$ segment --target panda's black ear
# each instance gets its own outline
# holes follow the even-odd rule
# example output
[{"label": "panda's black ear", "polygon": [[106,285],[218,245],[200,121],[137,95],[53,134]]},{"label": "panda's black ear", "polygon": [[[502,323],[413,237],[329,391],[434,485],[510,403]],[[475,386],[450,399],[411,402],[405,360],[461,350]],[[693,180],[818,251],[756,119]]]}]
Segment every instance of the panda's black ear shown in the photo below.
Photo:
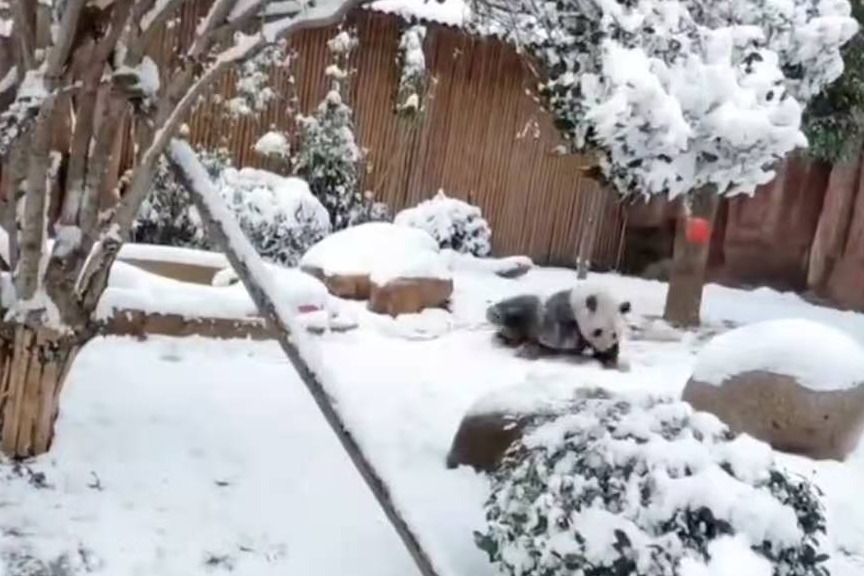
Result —
[{"label": "panda's black ear", "polygon": [[585,303],[587,309],[592,313],[596,312],[598,305],[597,296],[592,294],[587,297]]},{"label": "panda's black ear", "polygon": [[619,311],[622,315],[626,314],[630,312],[632,307],[630,302],[629,301],[625,301],[620,303],[619,307]]}]

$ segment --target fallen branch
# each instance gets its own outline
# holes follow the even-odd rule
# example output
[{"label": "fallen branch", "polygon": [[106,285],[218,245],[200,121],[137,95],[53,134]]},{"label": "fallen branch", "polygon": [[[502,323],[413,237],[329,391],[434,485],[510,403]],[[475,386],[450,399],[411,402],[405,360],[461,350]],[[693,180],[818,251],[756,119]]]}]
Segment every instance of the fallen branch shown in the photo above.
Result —
[{"label": "fallen branch", "polygon": [[437,572],[418,539],[394,505],[389,490],[347,428],[342,417],[332,403],[318,376],[310,367],[298,348],[298,342],[304,338],[294,321],[295,313],[272,296],[278,293],[271,277],[260,258],[219,196],[208,174],[187,141],[171,140],[167,157],[179,181],[187,188],[210,238],[221,248],[261,314],[273,328],[280,345],[353,463],[373,493],[388,519],[396,530],[423,576],[437,576]]}]

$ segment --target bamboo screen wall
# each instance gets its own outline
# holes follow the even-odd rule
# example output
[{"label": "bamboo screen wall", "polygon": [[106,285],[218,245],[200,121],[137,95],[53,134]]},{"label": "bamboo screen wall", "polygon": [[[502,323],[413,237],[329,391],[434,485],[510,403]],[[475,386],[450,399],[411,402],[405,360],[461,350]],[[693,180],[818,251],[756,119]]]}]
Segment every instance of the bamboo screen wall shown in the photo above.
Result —
[{"label": "bamboo screen wall", "polygon": [[[359,9],[348,20],[357,29],[360,43],[352,58],[356,71],[349,93],[361,146],[368,149],[368,166],[363,185],[395,212],[433,195],[439,188],[479,206],[492,227],[495,254],[529,254],[537,263],[574,266],[580,232],[593,214],[597,233],[591,262],[598,268],[614,268],[619,254],[622,225],[614,195],[601,193],[591,181],[579,177],[580,158],[552,154],[557,141],[552,125],[525,92],[532,79],[514,50],[497,40],[473,38],[453,28],[429,24],[424,49],[430,74],[435,78],[422,119],[411,121],[397,117],[394,110],[398,82],[397,47],[404,21],[398,17]],[[323,72],[329,60],[326,45],[336,28],[303,32],[292,41],[299,55],[291,71],[274,70],[272,85],[282,97],[255,119],[232,120],[218,101],[203,102],[189,121],[192,142],[210,147],[226,144],[240,165],[271,167],[251,149],[258,138],[272,127],[291,130],[293,113],[288,108],[291,95],[296,95],[300,112],[309,113],[325,95],[327,84]],[[210,2],[187,3],[180,25],[158,36],[153,57],[163,62],[191,40],[197,19]],[[228,74],[220,85],[220,95],[232,96],[235,78]],[[540,137],[517,137],[532,122],[540,127]]]}]

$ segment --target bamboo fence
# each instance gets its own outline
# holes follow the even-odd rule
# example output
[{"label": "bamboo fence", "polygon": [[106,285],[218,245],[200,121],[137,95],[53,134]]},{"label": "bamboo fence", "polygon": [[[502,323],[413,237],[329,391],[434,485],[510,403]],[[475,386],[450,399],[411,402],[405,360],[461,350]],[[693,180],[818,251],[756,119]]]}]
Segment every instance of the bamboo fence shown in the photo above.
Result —
[{"label": "bamboo fence", "polygon": [[[345,25],[356,28],[360,43],[352,58],[353,75],[348,98],[354,109],[357,137],[368,155],[362,186],[395,212],[434,195],[439,189],[480,206],[493,231],[493,249],[496,254],[525,254],[542,264],[574,266],[581,231],[589,224],[589,210],[598,211],[591,224],[596,233],[590,260],[596,269],[616,268],[622,236],[622,213],[614,195],[601,192],[593,182],[580,176],[583,159],[552,152],[559,141],[548,117],[541,112],[528,93],[533,79],[515,50],[497,39],[473,37],[456,28],[429,23],[424,48],[431,81],[422,116],[410,121],[394,113],[399,72],[396,60],[399,37],[407,22],[396,16],[360,9],[351,14]],[[277,68],[271,72],[271,85],[279,95],[259,116],[236,119],[226,113],[224,101],[234,95],[235,75],[229,72],[216,90],[221,97],[201,102],[188,121],[191,143],[207,147],[227,146],[238,165],[274,168],[271,161],[258,157],[252,148],[259,137],[272,128],[292,132],[295,113],[310,113],[326,94],[327,40],[336,33],[336,28],[305,31],[291,40],[297,56],[291,69]],[[197,21],[209,2],[186,3],[180,22],[156,35],[151,54],[165,73],[171,58],[191,41]],[[125,154],[131,154],[131,145],[125,145]]]}]

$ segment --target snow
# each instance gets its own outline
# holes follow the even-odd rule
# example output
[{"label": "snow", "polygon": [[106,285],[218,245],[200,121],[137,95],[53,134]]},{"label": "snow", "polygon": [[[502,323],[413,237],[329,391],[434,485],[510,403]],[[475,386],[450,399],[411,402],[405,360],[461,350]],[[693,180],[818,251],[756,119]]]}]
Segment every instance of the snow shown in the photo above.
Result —
[{"label": "snow", "polygon": [[17,67],[12,66],[0,80],[0,94],[1,94],[9,90],[15,83],[17,79]]},{"label": "snow", "polygon": [[694,369],[694,379],[718,386],[732,376],[751,371],[764,371],[792,377],[803,386],[814,391],[828,391],[849,389],[864,383],[864,348],[849,335],[826,324],[805,319],[789,318],[751,324],[715,337],[700,353]]},{"label": "snow", "polygon": [[270,131],[259,138],[253,149],[258,153],[265,156],[288,157],[290,149],[287,138],[282,132]]},{"label": "snow", "polygon": [[[196,576],[214,573],[207,560],[233,563],[235,573],[253,576],[288,574],[342,576],[349,565],[352,576],[403,576],[417,571],[276,343],[151,337],[146,343],[116,338],[94,340],[79,354],[63,393],[57,441],[51,452],[30,465],[35,473],[44,473],[50,488],[38,489],[9,465],[0,465],[0,550],[27,549],[47,560],[85,548],[99,568],[93,572],[113,576],[149,574]],[[666,287],[663,283],[592,273],[588,278],[633,301],[635,329],[627,353],[632,369],[625,373],[561,359],[524,360],[493,344],[483,319],[486,303],[523,292],[548,293],[577,282],[574,271],[536,267],[519,279],[510,280],[477,271],[455,270],[452,313],[437,311],[397,321],[366,312],[364,303],[339,301],[340,307],[352,311],[360,325],[352,332],[309,337],[307,343],[327,365],[324,383],[354,435],[389,485],[393,497],[440,566],[442,576],[492,576],[496,573],[473,543],[472,531],[481,528],[489,481],[467,468],[447,470],[443,463],[460,419],[472,406],[552,403],[563,400],[574,388],[599,385],[635,398],[648,394],[679,396],[709,335],[726,329],[724,322],[745,323],[803,317],[837,328],[864,344],[864,314],[817,307],[794,295],[763,289],[747,292],[709,284],[703,300],[704,328],[696,333],[666,328],[659,338]],[[780,453],[772,456],[783,465],[814,480],[824,492],[828,518],[831,576],[859,576],[864,570],[864,502],[860,497],[860,480],[864,472],[863,445],[845,462],[819,462]],[[716,543],[716,559],[711,564],[682,566],[682,576],[766,576],[743,551],[743,542]],[[178,283],[149,276],[119,262],[109,290],[146,279],[154,301],[176,296]],[[742,443],[735,470],[757,470],[764,452]],[[189,307],[204,305],[227,287],[183,295]],[[709,429],[717,423],[708,416],[699,424]]]},{"label": "snow", "polygon": [[221,253],[182,247],[167,246],[150,244],[123,243],[117,256],[119,260],[131,260],[158,261],[192,265],[213,268],[223,268],[228,266],[227,258]]},{"label": "snow", "polygon": [[367,5],[369,10],[396,15],[409,20],[415,19],[457,27],[462,27],[471,14],[469,4],[463,0],[375,0]]},{"label": "snow", "polygon": [[449,258],[451,269],[465,272],[486,273],[499,274],[511,272],[516,269],[523,268],[529,269],[534,266],[533,262],[528,256],[510,256],[499,258],[479,258],[471,254],[461,253],[451,249],[446,249],[441,251],[448,258]]},{"label": "snow", "polygon": [[150,97],[157,95],[160,87],[159,68],[150,57],[145,56],[136,68],[139,85],[146,95]]},{"label": "snow", "polygon": [[329,229],[329,217],[322,204],[315,199],[306,181],[296,177],[285,177],[263,170],[251,168],[238,169],[228,168],[222,173],[220,183],[223,187],[222,194],[224,198],[230,195],[225,189],[233,191],[235,195],[242,193],[244,204],[249,204],[249,209],[246,213],[259,215],[261,222],[271,222],[274,218],[273,212],[279,212],[290,220],[289,227],[298,227],[307,216],[313,219],[316,226],[322,229]]},{"label": "snow", "polygon": [[171,2],[171,0],[156,0],[154,5],[145,13],[141,19],[141,27],[142,31],[147,30],[150,26],[161,14],[168,6]]},{"label": "snow", "polygon": [[308,250],[301,260],[300,267],[321,269],[325,275],[369,275],[371,280],[380,285],[397,277],[450,279],[450,271],[446,258],[440,253],[437,242],[423,230],[384,222],[370,222],[339,231],[325,238]]},{"label": "snow", "polygon": [[[119,311],[141,310],[148,313],[175,314],[192,318],[244,319],[259,316],[257,309],[242,285],[238,283],[230,286],[209,286],[182,282],[154,274],[119,260],[112,266],[109,283],[98,304],[94,317],[106,319]],[[290,269],[267,265],[267,273],[274,279],[275,293],[280,302],[298,311],[307,307],[326,308],[330,306],[328,294],[323,284],[315,278],[296,269]]]},{"label": "snow", "polygon": [[708,546],[708,552],[711,558],[707,565],[691,558],[685,558],[680,565],[680,576],[772,576],[773,570],[769,562],[753,552],[748,542],[740,536],[722,536]]}]

